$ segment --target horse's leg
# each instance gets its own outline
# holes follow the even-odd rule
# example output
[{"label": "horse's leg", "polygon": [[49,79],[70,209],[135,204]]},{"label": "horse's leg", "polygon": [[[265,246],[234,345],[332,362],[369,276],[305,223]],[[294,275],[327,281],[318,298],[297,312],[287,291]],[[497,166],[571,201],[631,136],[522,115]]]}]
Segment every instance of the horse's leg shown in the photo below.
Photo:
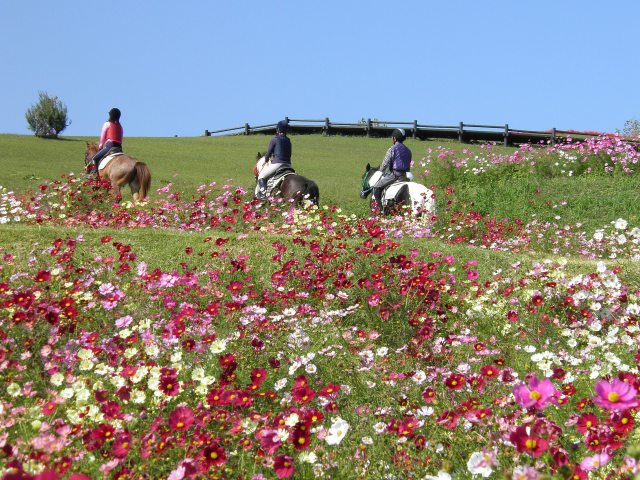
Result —
[{"label": "horse's leg", "polygon": [[129,186],[131,190],[133,198],[133,201],[134,205],[137,205],[139,201],[139,197],[140,185],[136,175],[136,177],[132,179],[129,183]]}]

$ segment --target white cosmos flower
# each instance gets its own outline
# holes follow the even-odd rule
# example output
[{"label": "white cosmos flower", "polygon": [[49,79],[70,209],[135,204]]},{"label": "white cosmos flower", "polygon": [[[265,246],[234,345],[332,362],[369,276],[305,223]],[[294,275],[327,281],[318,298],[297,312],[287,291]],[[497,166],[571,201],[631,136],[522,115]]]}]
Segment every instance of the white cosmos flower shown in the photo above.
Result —
[{"label": "white cosmos flower", "polygon": [[627,221],[621,218],[618,218],[614,223],[614,227],[619,230],[623,230],[627,228],[628,222]]},{"label": "white cosmos flower", "polygon": [[451,480],[452,478],[450,474],[444,471],[439,471],[436,476],[432,475],[427,475],[422,479],[425,480]]},{"label": "white cosmos flower", "polygon": [[373,427],[374,431],[379,434],[383,433],[386,429],[386,427],[385,423],[381,422],[379,422],[373,425]]},{"label": "white cosmos flower", "polygon": [[333,422],[331,426],[328,431],[328,434],[325,440],[329,445],[336,445],[340,443],[345,436],[349,428],[349,424],[344,420],[338,416]]}]

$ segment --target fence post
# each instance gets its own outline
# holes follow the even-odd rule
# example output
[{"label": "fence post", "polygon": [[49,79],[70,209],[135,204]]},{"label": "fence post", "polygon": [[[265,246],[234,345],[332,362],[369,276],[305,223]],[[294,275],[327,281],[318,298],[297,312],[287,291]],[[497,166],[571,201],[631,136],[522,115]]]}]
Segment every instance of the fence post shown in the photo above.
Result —
[{"label": "fence post", "polygon": [[369,137],[370,137],[371,133],[372,123],[370,118],[367,119],[366,130],[366,136]]},{"label": "fence post", "polygon": [[204,136],[208,136],[207,137],[211,135],[211,133],[207,130],[204,131]]},{"label": "fence post", "polygon": [[504,145],[505,147],[509,146],[509,128],[508,124],[505,124],[504,137]]},{"label": "fence post", "polygon": [[417,137],[417,120],[414,120],[413,125],[413,139],[416,139]]},{"label": "fence post", "polygon": [[458,139],[460,143],[463,143],[464,139],[463,122],[460,122],[459,125],[458,135]]},{"label": "fence post", "polygon": [[250,127],[248,123],[245,123],[245,135],[249,135],[250,131]]},{"label": "fence post", "polygon": [[327,117],[325,117],[324,132],[322,132],[326,135],[329,135],[330,123],[329,118]]},{"label": "fence post", "polygon": [[555,146],[556,142],[556,129],[555,126],[552,130],[551,143],[552,146]]}]

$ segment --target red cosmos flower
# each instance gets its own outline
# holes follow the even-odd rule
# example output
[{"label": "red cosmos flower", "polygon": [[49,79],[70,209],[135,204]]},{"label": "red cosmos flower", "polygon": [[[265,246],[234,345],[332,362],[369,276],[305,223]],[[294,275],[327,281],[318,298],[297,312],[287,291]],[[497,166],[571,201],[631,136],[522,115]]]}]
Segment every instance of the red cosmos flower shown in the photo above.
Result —
[{"label": "red cosmos flower", "polygon": [[444,410],[437,419],[436,422],[446,428],[450,430],[455,429],[458,423],[459,418],[459,414],[454,410]]},{"label": "red cosmos flower", "polygon": [[423,435],[417,435],[413,440],[416,450],[421,451],[426,447],[426,443],[427,441],[425,436]]},{"label": "red cosmos flower", "polygon": [[207,396],[207,403],[212,406],[216,405],[220,406],[229,405],[229,400],[228,395],[226,395],[226,391],[223,389],[214,389],[209,392]]},{"label": "red cosmos flower", "polygon": [[479,375],[473,375],[467,378],[467,383],[473,388],[479,391],[482,391],[485,384],[485,380]]},{"label": "red cosmos flower", "polygon": [[210,314],[210,315],[215,316],[218,314],[220,303],[219,301],[215,301],[210,303],[205,307],[205,311]]},{"label": "red cosmos flower", "polygon": [[581,433],[584,434],[595,431],[595,430],[599,423],[598,418],[594,414],[590,413],[583,413],[578,419],[576,425],[577,430]]},{"label": "red cosmos flower", "polygon": [[631,431],[635,426],[635,421],[633,417],[628,411],[620,413],[615,413],[612,417],[610,423],[613,427],[616,432],[623,433],[627,433]]},{"label": "red cosmos flower", "polygon": [[430,387],[427,387],[422,393],[422,397],[424,401],[428,404],[431,403],[436,400],[436,394],[434,389]]},{"label": "red cosmos flower", "polygon": [[308,386],[308,382],[307,378],[303,375],[299,375],[295,380],[294,387],[306,387]]},{"label": "red cosmos flower", "polygon": [[29,308],[33,302],[34,297],[33,292],[27,291],[25,292],[18,292],[14,294],[13,298],[13,302],[19,306],[25,309]]},{"label": "red cosmos flower", "polygon": [[91,431],[91,437],[94,439],[99,440],[103,442],[111,439],[114,437],[115,429],[112,425],[104,424],[99,425]]},{"label": "red cosmos flower", "polygon": [[310,437],[308,429],[306,428],[296,428],[292,435],[292,441],[293,445],[296,450],[304,450],[309,446],[310,442]]},{"label": "red cosmos flower", "polygon": [[294,467],[293,458],[287,455],[278,455],[274,460],[274,469],[276,474],[278,478],[289,478],[294,472]]},{"label": "red cosmos flower", "polygon": [[320,424],[324,419],[324,414],[320,411],[314,409],[311,409],[307,410],[304,416],[304,421],[305,423],[310,425],[315,424]]},{"label": "red cosmos flower", "polygon": [[515,311],[511,310],[507,312],[507,317],[508,321],[513,322],[517,322],[519,319],[519,314]]},{"label": "red cosmos flower", "polygon": [[131,434],[125,431],[118,434],[115,438],[114,442],[112,446],[112,452],[115,458],[122,458],[126,457],[128,453],[131,448]]},{"label": "red cosmos flower", "polygon": [[266,369],[262,368],[254,368],[251,373],[250,376],[252,383],[256,385],[260,385],[267,377],[268,374]]},{"label": "red cosmos flower", "polygon": [[480,373],[485,377],[490,378],[494,378],[498,376],[500,372],[500,370],[497,366],[493,365],[486,365],[481,368]]},{"label": "red cosmos flower", "polygon": [[226,288],[233,294],[239,292],[244,286],[245,285],[241,282],[236,280],[228,284]]},{"label": "red cosmos flower", "polygon": [[42,283],[50,281],[51,277],[51,273],[49,271],[45,270],[40,270],[36,275],[34,279],[34,281],[38,283]]},{"label": "red cosmos flower", "polygon": [[541,305],[544,301],[544,298],[540,295],[534,295],[531,300],[531,303],[536,306],[537,306]]},{"label": "red cosmos flower", "polygon": [[122,370],[120,374],[123,378],[129,378],[133,377],[136,373],[139,367],[135,366],[124,365]]},{"label": "red cosmos flower", "polygon": [[225,463],[227,459],[227,456],[223,447],[216,443],[214,443],[204,448],[203,454],[205,465],[209,468],[214,465],[220,465]]},{"label": "red cosmos flower", "polygon": [[459,390],[465,385],[466,381],[464,375],[454,373],[448,376],[445,380],[445,384],[449,389],[454,390]]},{"label": "red cosmos flower", "polygon": [[311,401],[315,396],[315,391],[309,388],[305,387],[295,387],[292,391],[292,396],[293,400],[300,403],[305,404]]},{"label": "red cosmos flower", "polygon": [[192,409],[186,406],[178,406],[170,413],[168,421],[170,428],[173,430],[183,431],[186,430],[194,423],[195,417],[194,413]]},{"label": "red cosmos flower", "polygon": [[54,401],[50,400],[41,408],[41,411],[43,415],[48,416],[54,413],[57,407],[57,405]]},{"label": "red cosmos flower", "polygon": [[411,419],[406,419],[400,422],[397,427],[398,434],[402,436],[409,437],[413,437],[414,433],[414,429],[416,428],[416,420],[409,418]]},{"label": "red cosmos flower", "polygon": [[340,385],[333,384],[329,383],[318,392],[318,395],[323,396],[330,396],[336,394],[340,389]]},{"label": "red cosmos flower", "polygon": [[180,390],[180,386],[179,382],[175,376],[164,376],[160,378],[160,382],[159,389],[166,395],[170,396],[174,396],[178,394]]},{"label": "red cosmos flower", "polygon": [[113,238],[109,235],[108,235],[101,237],[101,243],[105,244],[110,242],[112,239]]},{"label": "red cosmos flower", "polygon": [[231,397],[231,402],[233,406],[240,407],[251,407],[253,404],[253,399],[250,393],[246,391],[236,391],[234,396]]},{"label": "red cosmos flower", "polygon": [[257,431],[255,435],[257,440],[259,441],[261,447],[267,455],[273,455],[278,448],[279,448],[281,444],[281,440],[276,430],[272,429],[265,428]]},{"label": "red cosmos flower", "polygon": [[589,450],[593,451],[598,452],[602,451],[607,444],[607,437],[604,433],[600,434],[597,431],[588,435],[585,439],[585,445]]},{"label": "red cosmos flower", "polygon": [[547,450],[548,444],[547,440],[530,433],[530,427],[520,426],[513,432],[512,432],[509,438],[512,443],[516,446],[518,452],[526,452],[536,458],[543,454]]}]

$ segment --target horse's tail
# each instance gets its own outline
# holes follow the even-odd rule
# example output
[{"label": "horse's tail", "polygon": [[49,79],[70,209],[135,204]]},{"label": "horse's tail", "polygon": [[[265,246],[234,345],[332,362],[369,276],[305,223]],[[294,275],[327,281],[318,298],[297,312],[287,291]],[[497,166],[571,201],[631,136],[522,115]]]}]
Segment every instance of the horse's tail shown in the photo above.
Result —
[{"label": "horse's tail", "polygon": [[146,198],[150,188],[151,178],[151,174],[149,169],[146,163],[137,161],[135,165],[135,168],[137,180],[140,187],[139,194],[140,202]]},{"label": "horse's tail", "polygon": [[317,185],[313,180],[305,179],[303,194],[303,198],[307,199],[315,205],[319,205],[319,189]]}]

